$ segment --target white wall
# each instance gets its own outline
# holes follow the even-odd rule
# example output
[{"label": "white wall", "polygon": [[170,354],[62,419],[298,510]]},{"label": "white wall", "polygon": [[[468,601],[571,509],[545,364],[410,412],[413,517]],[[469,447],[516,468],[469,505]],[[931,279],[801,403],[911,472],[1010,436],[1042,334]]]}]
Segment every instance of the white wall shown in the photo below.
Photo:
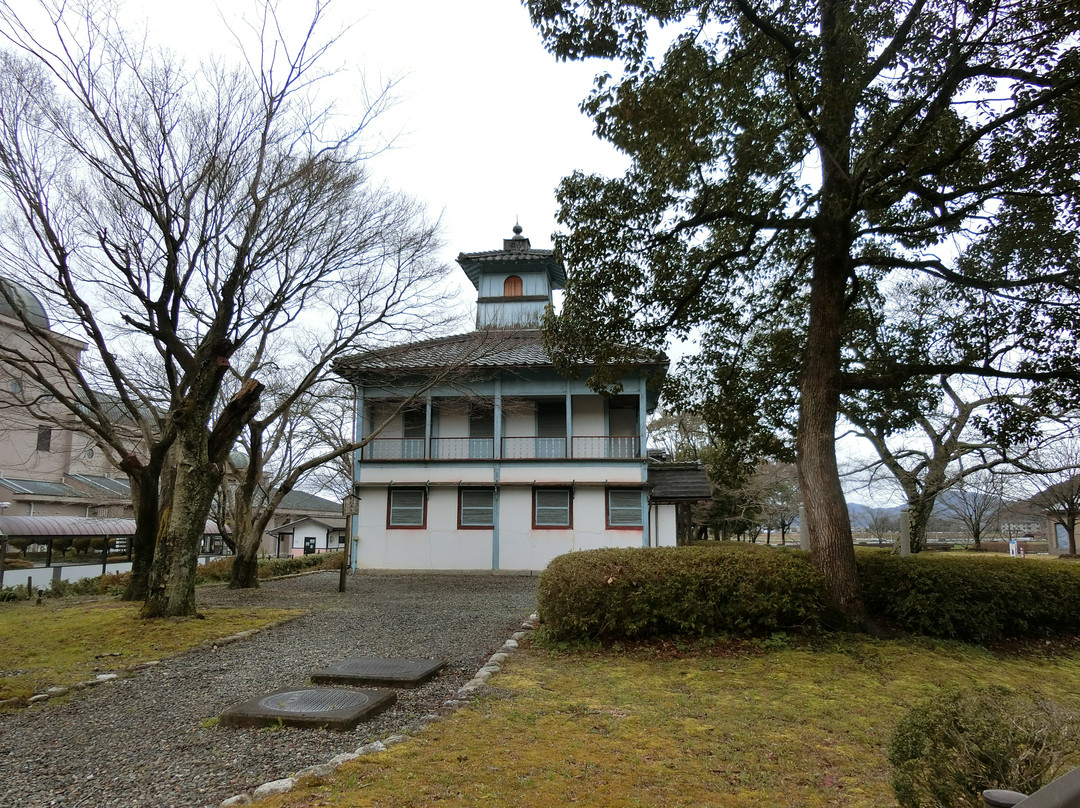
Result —
[{"label": "white wall", "polygon": [[492,530],[457,530],[457,487],[432,487],[429,492],[427,502],[427,529],[387,528],[387,502],[386,489],[365,489],[362,493],[357,521],[359,540],[356,550],[356,565],[361,568],[386,569],[425,569],[440,570],[491,569]]},{"label": "white wall", "polygon": [[661,503],[650,507],[650,514],[653,521],[652,533],[650,540],[650,546],[672,547],[676,546],[677,538],[676,505],[669,503]]},{"label": "white wall", "polygon": [[[356,565],[362,569],[492,570],[495,531],[491,529],[457,529],[457,487],[433,487],[428,492],[427,529],[387,529],[386,524],[386,488],[367,488],[362,493],[358,523],[359,542],[357,546]],[[571,551],[612,547],[641,547],[643,532],[639,529],[610,530],[606,528],[606,499],[604,486],[578,486],[574,492],[572,529],[532,529],[533,496],[531,485],[500,487],[499,492],[498,569],[503,570],[542,570],[554,557]],[[670,543],[674,543],[674,508],[672,508]]]}]

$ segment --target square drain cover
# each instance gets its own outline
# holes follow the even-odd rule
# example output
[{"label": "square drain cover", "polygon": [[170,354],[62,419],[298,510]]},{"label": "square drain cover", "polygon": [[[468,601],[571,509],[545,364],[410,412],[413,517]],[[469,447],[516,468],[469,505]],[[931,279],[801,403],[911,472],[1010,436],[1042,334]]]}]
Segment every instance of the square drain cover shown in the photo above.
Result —
[{"label": "square drain cover", "polygon": [[384,687],[416,688],[433,678],[448,663],[444,660],[409,658],[349,658],[312,673],[311,680],[320,684],[342,684]]},{"label": "square drain cover", "polygon": [[347,731],[355,728],[357,724],[374,716],[392,706],[397,698],[392,691],[374,690],[351,690],[340,688],[307,687],[283,689],[230,707],[219,716],[222,725],[237,727],[264,727],[281,723],[287,726],[310,728],[323,728]]}]

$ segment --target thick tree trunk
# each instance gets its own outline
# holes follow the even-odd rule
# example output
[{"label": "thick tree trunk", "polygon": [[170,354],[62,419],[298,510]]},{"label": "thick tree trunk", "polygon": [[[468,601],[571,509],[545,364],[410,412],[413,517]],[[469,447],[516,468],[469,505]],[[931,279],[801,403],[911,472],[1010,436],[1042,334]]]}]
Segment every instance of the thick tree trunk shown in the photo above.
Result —
[{"label": "thick tree trunk", "polygon": [[[122,597],[123,600],[137,602],[145,599],[149,590],[149,580],[155,551],[158,502],[156,493],[151,497],[144,493],[135,500],[135,533],[132,539],[132,564],[131,577]],[[152,499],[152,503],[145,500]]]},{"label": "thick tree trunk", "polygon": [[175,445],[175,471],[168,506],[163,510],[148,595],[141,614],[148,618],[196,615],[195,588],[198,549],[223,473],[222,462],[243,427],[257,412],[262,385],[250,379],[225,407],[212,431],[208,426],[212,397],[206,395],[186,402],[176,418],[177,439]]},{"label": "thick tree trunk", "polygon": [[257,524],[253,517],[250,498],[241,493],[233,499],[234,539],[236,547],[230,577],[229,589],[255,588],[259,586],[257,570],[257,557],[263,531],[261,521]]},{"label": "thick tree trunk", "polygon": [[148,618],[161,617],[192,616],[196,614],[195,589],[198,549],[205,532],[205,526],[221,477],[220,467],[209,461],[206,438],[207,429],[189,426],[178,440],[179,453],[170,504],[163,513],[151,576],[149,592],[141,613]]},{"label": "thick tree trunk", "polygon": [[936,500],[936,496],[927,497],[923,493],[909,497],[908,508],[909,513],[908,524],[910,551],[913,555],[925,550],[928,525]]},{"label": "thick tree trunk", "polygon": [[840,399],[842,333],[847,306],[847,280],[852,276],[851,177],[851,132],[854,121],[854,105],[846,72],[854,51],[863,46],[851,35],[852,11],[847,0],[821,0],[820,125],[817,139],[822,175],[820,201],[812,231],[814,244],[807,336],[800,385],[799,419],[796,444],[797,466],[805,506],[812,562],[825,577],[828,605],[845,615],[861,619],[863,611],[848,510],[840,482],[835,452],[835,431]]},{"label": "thick tree trunk", "polygon": [[128,473],[137,530],[132,538],[132,576],[121,599],[135,602],[145,600],[149,592],[149,583],[156,545],[160,504],[160,483],[161,461],[153,456],[148,464],[143,466],[133,457],[125,461],[125,469]]},{"label": "thick tree trunk", "polygon": [[257,554],[244,554],[242,546],[238,544],[238,550],[233,560],[233,565],[231,571],[229,589],[242,589],[255,588],[259,586]]},{"label": "thick tree trunk", "polygon": [[823,229],[818,235],[810,302],[810,316],[802,374],[796,449],[798,470],[810,539],[811,558],[816,568],[825,576],[827,598],[831,607],[845,614],[857,617],[862,616],[862,604],[856,569],[849,514],[840,481],[835,451],[835,430],[840,398],[840,351],[850,239],[844,227]]}]

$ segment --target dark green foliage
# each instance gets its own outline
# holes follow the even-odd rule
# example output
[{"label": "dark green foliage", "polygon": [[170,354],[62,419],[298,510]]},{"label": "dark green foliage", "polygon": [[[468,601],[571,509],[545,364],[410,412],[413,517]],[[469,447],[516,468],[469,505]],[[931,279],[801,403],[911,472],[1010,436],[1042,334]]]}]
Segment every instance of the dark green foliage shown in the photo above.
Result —
[{"label": "dark green foliage", "polygon": [[298,573],[307,570],[319,569],[330,570],[340,569],[344,556],[342,552],[311,554],[288,558],[270,559],[259,563],[259,579],[271,578]]},{"label": "dark green foliage", "polygon": [[878,550],[857,553],[857,562],[867,610],[908,632],[985,644],[1000,639],[1080,632],[1080,567],[1064,563],[962,554],[899,557]]},{"label": "dark green foliage", "polygon": [[972,689],[951,689],[912,709],[896,728],[889,747],[889,759],[894,769],[893,786],[900,808],[962,808],[982,808],[981,791],[992,788],[1010,789],[1031,795],[1054,777],[1067,757],[1075,754],[1080,717],[1037,695],[1021,694],[1001,686]]},{"label": "dark green foliage", "polygon": [[553,560],[540,577],[538,593],[539,610],[549,636],[556,640],[647,638],[678,635],[706,635],[724,632],[755,633],[800,627],[808,630],[819,625],[825,611],[822,579],[801,552],[725,543],[709,547],[595,550],[566,554]]},{"label": "dark green foliage", "polygon": [[[724,542],[692,547],[648,549],[611,549],[571,553],[554,559],[540,577],[538,594],[540,613],[549,636],[554,640],[629,639],[728,632],[746,634],[797,628],[813,631],[826,617],[821,576],[814,571],[806,554],[792,549]],[[909,633],[984,644],[1004,639],[1080,633],[1080,565],[959,553],[898,557],[882,550],[859,550],[856,564],[868,614]]]}]

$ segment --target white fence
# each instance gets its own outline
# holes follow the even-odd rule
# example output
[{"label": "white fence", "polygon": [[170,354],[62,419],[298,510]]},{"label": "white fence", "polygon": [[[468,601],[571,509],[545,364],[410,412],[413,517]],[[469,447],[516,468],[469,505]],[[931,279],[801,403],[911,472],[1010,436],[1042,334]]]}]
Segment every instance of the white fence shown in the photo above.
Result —
[{"label": "white fence", "polygon": [[[38,567],[30,569],[4,569],[2,585],[6,587],[25,585],[29,579],[33,590],[41,589],[45,590],[49,589],[51,580],[58,578],[65,581],[77,581],[85,578],[101,576],[102,572],[102,563],[86,564],[55,564],[50,567]],[[112,562],[106,565],[108,574],[131,571],[132,562]]]},{"label": "white fence", "polygon": [[[102,563],[61,564],[45,567],[37,567],[30,569],[4,569],[0,582],[0,586],[6,587],[25,586],[30,579],[32,590],[42,589],[48,590],[52,580],[57,578],[72,582],[91,577],[96,577],[102,575]],[[122,562],[109,562],[106,568],[107,574],[127,572],[132,569],[132,563],[128,561]],[[200,564],[223,557],[220,555],[209,555],[198,558]]]}]

